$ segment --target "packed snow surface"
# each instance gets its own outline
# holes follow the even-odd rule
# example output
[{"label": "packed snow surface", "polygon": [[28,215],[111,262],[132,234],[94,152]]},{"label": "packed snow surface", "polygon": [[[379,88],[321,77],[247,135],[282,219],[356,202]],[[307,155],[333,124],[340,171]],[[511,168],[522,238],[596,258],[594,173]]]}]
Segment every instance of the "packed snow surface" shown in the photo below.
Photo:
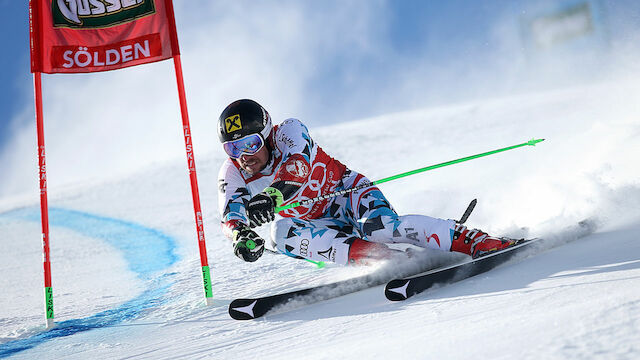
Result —
[{"label": "packed snow surface", "polygon": [[[156,164],[124,177],[50,187],[51,251],[56,329],[44,330],[42,261],[37,191],[0,200],[0,357],[85,359],[96,358],[333,359],[337,358],[530,359],[604,358],[640,359],[640,140],[640,82],[631,80],[426,109],[310,129],[312,137],[331,155],[374,180],[398,173],[543,137],[542,143],[405,178],[380,186],[400,214],[417,213],[446,218],[458,218],[471,198],[480,201],[467,224],[493,234],[550,238],[553,245],[538,255],[504,265],[485,274],[426,292],[398,304],[387,301],[380,286],[307,306],[285,309],[254,321],[234,321],[226,311],[233,298],[266,295],[344,279],[380,269],[331,266],[319,270],[309,263],[267,253],[256,263],[244,263],[233,255],[230,243],[221,235],[217,210],[217,171],[225,156],[220,150],[197,159],[208,254],[213,280],[214,305],[205,306],[189,184],[185,161]],[[598,224],[595,233],[579,238],[570,229],[584,218]]]}]

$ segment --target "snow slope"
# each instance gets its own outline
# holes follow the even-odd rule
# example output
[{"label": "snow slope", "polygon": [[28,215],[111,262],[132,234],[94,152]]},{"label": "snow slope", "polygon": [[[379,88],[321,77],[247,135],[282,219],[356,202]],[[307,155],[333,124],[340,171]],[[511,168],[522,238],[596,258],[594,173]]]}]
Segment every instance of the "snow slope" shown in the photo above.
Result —
[{"label": "snow slope", "polygon": [[[640,357],[640,172],[640,92],[638,78],[615,82],[390,115],[310,130],[312,135],[328,153],[373,179],[537,138],[547,138],[543,143],[384,184],[382,189],[400,213],[422,213],[445,218],[458,218],[471,198],[480,200],[468,223],[492,233],[548,237],[555,246],[540,255],[508,264],[483,275],[424,293],[399,304],[384,299],[383,286],[272,315],[255,321],[238,322],[229,318],[226,307],[233,298],[270,294],[351,277],[376,268],[347,268],[329,265],[322,271],[303,261],[267,254],[256,263],[244,263],[233,256],[230,245],[219,233],[215,177],[224,156],[220,150],[197,160],[209,260],[212,270],[215,304],[205,307],[188,181],[184,162],[155,165],[125,177],[98,182],[71,184],[50,191],[53,287],[57,329],[44,331],[39,207],[35,193],[0,200],[0,357],[25,358],[109,358],[136,359],[157,358],[276,359],[388,358],[505,359],[604,358],[631,359]],[[595,219],[599,226],[595,234],[579,239],[568,227],[585,218]]]}]

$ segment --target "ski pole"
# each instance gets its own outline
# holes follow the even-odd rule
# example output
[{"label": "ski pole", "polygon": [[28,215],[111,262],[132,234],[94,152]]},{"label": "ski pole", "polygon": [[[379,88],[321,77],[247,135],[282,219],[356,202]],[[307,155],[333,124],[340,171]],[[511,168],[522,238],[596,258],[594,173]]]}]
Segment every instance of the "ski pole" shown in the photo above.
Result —
[{"label": "ski pole", "polygon": [[306,261],[315,265],[320,269],[325,267],[325,263],[322,261],[316,261],[297,256],[287,251],[285,252],[273,250],[266,248],[265,249],[266,251],[270,253],[277,254],[281,254],[286,255],[290,257]]},{"label": "ski pole", "polygon": [[304,200],[275,208],[275,212],[277,213],[284,210],[310,204],[319,201],[339,196],[362,189],[401,178],[420,173],[439,168],[463,162],[482,157],[491,155],[525,146],[534,146],[538,143],[543,141],[546,139],[532,139],[527,142],[482,153],[461,158],[433,165],[387,177],[376,181],[366,182],[352,188],[341,190],[336,192],[323,195],[310,199]]},{"label": "ski pole", "polygon": [[322,261],[316,261],[309,259],[297,256],[288,251],[284,252],[280,251],[281,253],[290,257],[300,259],[308,262],[313,264],[317,266],[317,268],[321,269],[325,267],[325,263]]}]

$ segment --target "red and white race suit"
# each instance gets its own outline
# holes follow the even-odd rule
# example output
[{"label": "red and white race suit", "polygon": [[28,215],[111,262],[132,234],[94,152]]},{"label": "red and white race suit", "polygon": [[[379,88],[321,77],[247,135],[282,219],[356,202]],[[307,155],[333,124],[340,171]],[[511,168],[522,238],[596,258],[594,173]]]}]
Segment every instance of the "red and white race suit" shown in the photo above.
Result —
[{"label": "red and white race suit", "polygon": [[[378,188],[373,186],[339,196],[319,201],[312,204],[281,211],[272,225],[272,239],[279,251],[318,261],[333,261],[342,265],[354,260],[352,247],[362,248],[363,240],[375,243],[405,243],[448,251],[450,250],[455,222],[421,215],[411,215],[399,216]],[[297,119],[288,119],[273,128],[268,145],[271,150],[270,160],[265,168],[258,174],[253,175],[246,173],[233,159],[226,159],[219,172],[219,207],[223,230],[227,236],[231,237],[231,230],[241,223],[248,224],[246,206],[251,197],[270,187],[278,188],[285,195],[283,205],[313,198],[356,186],[369,180],[326,154],[312,139],[305,125]]]}]

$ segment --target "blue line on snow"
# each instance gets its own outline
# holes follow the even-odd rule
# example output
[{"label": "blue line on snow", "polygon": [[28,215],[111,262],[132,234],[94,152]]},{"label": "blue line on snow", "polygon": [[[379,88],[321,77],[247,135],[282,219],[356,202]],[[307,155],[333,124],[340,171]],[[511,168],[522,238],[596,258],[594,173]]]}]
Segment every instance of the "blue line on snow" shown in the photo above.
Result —
[{"label": "blue line on snow", "polygon": [[[134,223],[73,210],[57,208],[50,208],[49,212],[51,225],[70,229],[85,236],[102,240],[121,251],[131,271],[135,272],[142,280],[154,280],[153,275],[159,271],[167,268],[176,262],[177,258],[173,251],[176,247],[174,239],[156,230]],[[50,339],[72,335],[79,332],[100,328],[136,318],[142,311],[157,305],[162,302],[161,298],[171,284],[161,278],[152,281],[151,288],[139,296],[113,309],[107,310],[86,318],[57,322],[54,329],[42,332],[27,338],[8,342],[0,345],[0,357],[9,356],[36,346]],[[31,221],[40,222],[40,215],[37,209],[29,208],[16,210],[2,214],[2,217]]]}]

